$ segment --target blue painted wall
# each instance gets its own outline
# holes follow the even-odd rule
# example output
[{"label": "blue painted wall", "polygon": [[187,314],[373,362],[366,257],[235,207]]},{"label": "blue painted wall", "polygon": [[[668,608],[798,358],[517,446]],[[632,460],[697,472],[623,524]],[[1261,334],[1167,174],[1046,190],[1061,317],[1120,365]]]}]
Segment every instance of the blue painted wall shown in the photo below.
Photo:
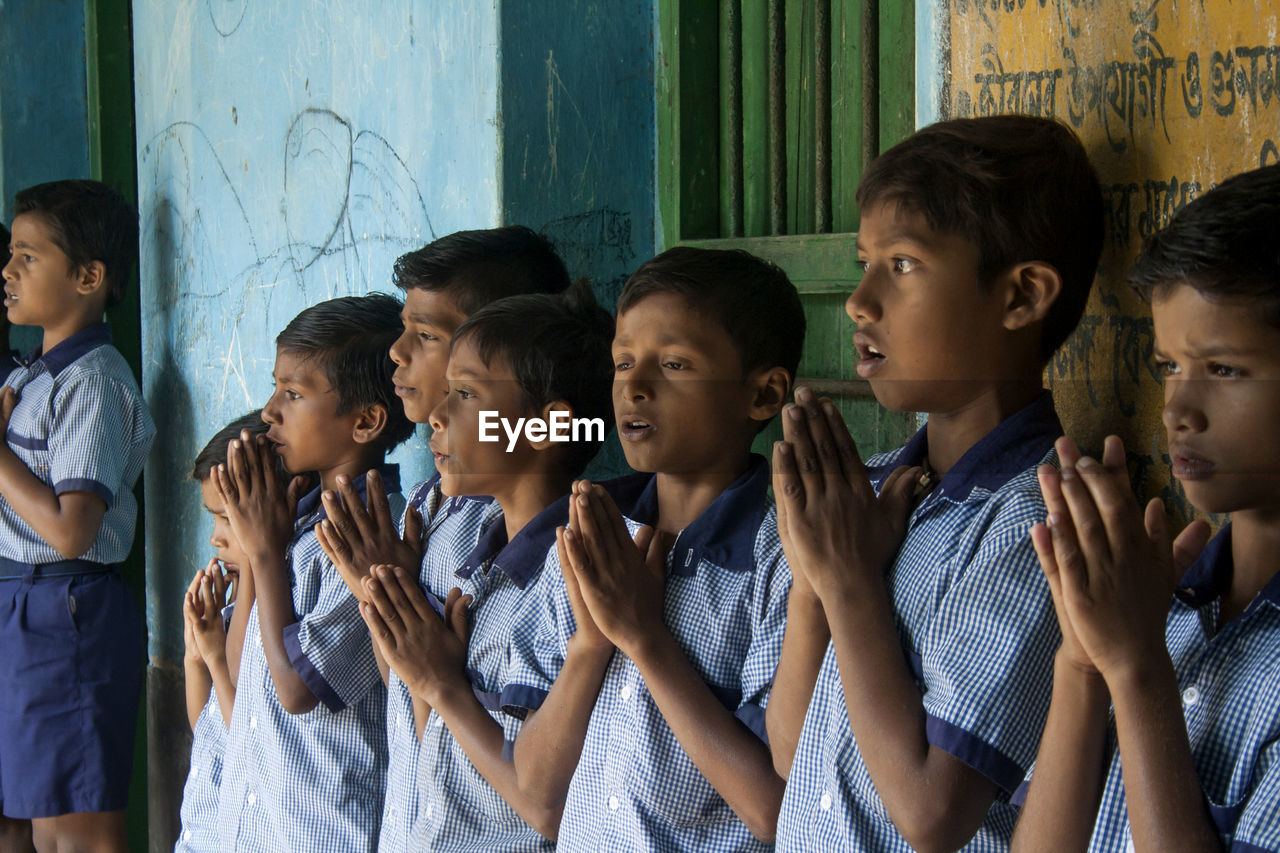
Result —
[{"label": "blue painted wall", "polygon": [[[219,426],[268,397],[275,335],[299,310],[328,297],[387,289],[394,258],[452,230],[519,223],[545,230],[559,245],[573,275],[590,275],[609,307],[626,275],[653,252],[653,0],[620,3],[436,0],[374,5],[357,0],[282,0],[266,5],[242,0],[137,0],[133,8],[143,317],[143,385],[161,431],[145,477],[147,508],[147,601],[152,669],[148,687],[152,850],[171,842],[182,775],[181,596],[190,574],[208,558],[211,524],[187,475],[193,455]],[[422,432],[396,458],[408,483],[425,477],[429,465]]]},{"label": "blue painted wall", "polygon": [[[208,557],[210,522],[203,516],[198,490],[186,477],[191,459],[216,428],[269,397],[275,335],[299,310],[329,297],[393,290],[389,279],[392,263],[402,253],[460,227],[488,227],[498,222],[497,15],[495,6],[467,0],[428,0],[398,5],[298,0],[268,4],[206,0],[145,0],[134,7],[145,393],[161,429],[146,477],[148,608],[152,658],[177,663],[182,655],[180,601],[186,578]],[[427,458],[422,434],[396,454],[409,484],[425,476]]]},{"label": "blue painted wall", "polygon": [[85,54],[85,0],[0,0],[0,200],[0,217],[7,225],[11,220],[13,196],[19,189],[44,181],[89,175],[89,149]]}]

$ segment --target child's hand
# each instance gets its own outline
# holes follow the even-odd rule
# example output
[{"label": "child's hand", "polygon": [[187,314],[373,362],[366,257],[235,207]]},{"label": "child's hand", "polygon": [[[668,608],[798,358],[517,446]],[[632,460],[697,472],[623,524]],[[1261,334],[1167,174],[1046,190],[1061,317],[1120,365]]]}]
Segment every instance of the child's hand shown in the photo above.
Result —
[{"label": "child's hand", "polygon": [[18,402],[18,394],[11,386],[4,386],[0,391],[0,434],[6,429]]},{"label": "child's hand", "polygon": [[[1035,524],[1031,530],[1032,542],[1049,586],[1062,637],[1058,656],[1084,674],[1098,676],[1097,669],[1076,636],[1064,598],[1057,556],[1078,551],[1076,535],[1062,490],[1060,470],[1045,464],[1036,471],[1048,514],[1045,522]],[[1079,460],[1080,455],[1074,444],[1062,443],[1060,450],[1060,464],[1064,467],[1073,467]],[[1107,445],[1103,460],[1105,465],[1117,465],[1112,446]],[[1123,452],[1117,464],[1123,465]]]},{"label": "child's hand", "polygon": [[204,577],[204,569],[199,569],[194,575],[184,596],[183,607],[184,635],[184,647],[185,663],[205,666],[195,635],[194,623],[197,617],[196,612],[200,607],[199,598],[199,590],[201,581]]},{"label": "child's hand", "polygon": [[582,598],[575,567],[586,560],[580,536],[576,533],[581,527],[579,519],[576,496],[576,483],[569,504],[569,527],[558,527],[556,531],[557,552],[562,575],[577,628],[571,641],[576,645],[599,650],[607,649],[612,650],[613,646],[607,637],[600,631]]},{"label": "child's hand", "polygon": [[305,481],[300,477],[295,478],[286,493],[282,493],[274,472],[274,452],[263,435],[254,437],[246,430],[229,443],[227,464],[218,466],[214,473],[216,488],[224,502],[232,531],[250,557],[251,564],[258,557],[282,554],[292,534],[299,492]]},{"label": "child's hand", "polygon": [[467,608],[472,599],[455,587],[446,598],[444,619],[435,613],[422,590],[401,567],[377,565],[363,581],[364,593],[360,605],[360,611],[384,659],[413,693],[433,707],[441,707],[446,703],[449,691],[469,691],[469,683],[465,676],[469,629]]},{"label": "child's hand", "polygon": [[784,441],[775,444],[773,459],[773,481],[780,537],[796,586],[803,592],[810,589],[822,599],[852,582],[883,586],[883,575],[903,539],[919,468],[899,468],[888,475],[877,498],[852,438],[836,408],[828,401],[817,401],[810,390],[802,387],[796,390],[797,404],[783,410]]},{"label": "child's hand", "polygon": [[[1069,622],[1081,648],[1108,682],[1132,673],[1165,655],[1165,626],[1170,599],[1181,569],[1167,528],[1162,501],[1153,498],[1143,514],[1133,494],[1124,465],[1124,451],[1118,436],[1107,436],[1102,464],[1081,455],[1070,438],[1059,438],[1057,445],[1064,466],[1059,479],[1066,510],[1062,530],[1069,524],[1075,535],[1055,537],[1053,543],[1062,597]],[[1194,549],[1199,527],[1179,537],[1179,550],[1184,559]]]},{"label": "child's hand", "polygon": [[634,657],[635,645],[665,629],[663,621],[665,581],[665,550],[653,527],[641,527],[633,541],[620,512],[604,488],[583,481],[575,486],[571,502],[577,505],[578,530],[565,531],[566,544],[576,549],[570,559],[580,599],[600,633],[625,653]]},{"label": "child's hand", "polygon": [[344,476],[338,478],[339,494],[327,489],[322,495],[327,517],[314,528],[320,544],[356,599],[365,600],[362,580],[369,575],[372,566],[378,563],[416,567],[421,562],[423,521],[416,508],[410,507],[406,517],[403,537],[398,533],[380,476],[372,469],[366,476],[368,506],[364,504],[349,479]]},{"label": "child's hand", "polygon": [[215,559],[211,559],[209,565],[197,575],[198,584],[193,580],[194,592],[189,590],[184,605],[184,617],[190,624],[195,644],[202,660],[209,664],[225,661],[226,645],[226,635],[221,612],[225,604],[226,587],[221,568]]}]

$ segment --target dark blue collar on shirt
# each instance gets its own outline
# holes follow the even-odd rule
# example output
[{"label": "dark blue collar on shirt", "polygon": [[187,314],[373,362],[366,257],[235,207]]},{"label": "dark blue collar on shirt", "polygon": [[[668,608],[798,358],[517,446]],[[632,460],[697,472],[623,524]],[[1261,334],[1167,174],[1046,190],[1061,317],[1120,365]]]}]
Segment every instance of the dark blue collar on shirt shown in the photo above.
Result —
[{"label": "dark blue collar on shirt", "polygon": [[[1233,558],[1231,544],[1231,524],[1227,523],[1210,541],[1179,582],[1175,595],[1188,606],[1198,608],[1213,601],[1226,592],[1232,579],[1233,569]],[[1260,591],[1256,600],[1269,602],[1273,605],[1280,607],[1280,574],[1276,574]]]},{"label": "dark blue collar on shirt", "polygon": [[18,362],[25,367],[30,367],[39,362],[55,378],[62,370],[87,353],[105,344],[110,344],[112,339],[110,327],[106,322],[89,326],[77,332],[55,346],[47,353],[42,353],[39,347]]},{"label": "dark blue collar on shirt", "polygon": [[462,578],[470,578],[476,570],[489,564],[489,572],[496,568],[506,574],[518,588],[524,589],[542,567],[548,552],[555,540],[555,528],[567,524],[570,495],[566,495],[544,509],[532,519],[508,542],[505,520],[501,515],[496,516],[482,532],[476,545],[455,574]]},{"label": "dark blue collar on shirt", "polygon": [[[321,501],[323,486],[319,485],[299,500],[296,513],[296,520],[301,521],[319,513],[313,524],[328,517]],[[400,491],[399,465],[383,463],[376,468],[383,481],[385,493],[389,496]],[[352,484],[361,500],[365,500],[367,483],[364,475],[352,478]]]},{"label": "dark blue collar on shirt", "polygon": [[[672,573],[691,577],[704,559],[731,571],[745,572],[752,570],[755,538],[768,507],[767,492],[770,481],[770,468],[764,457],[752,453],[747,471],[719,495],[690,525],[680,532],[671,553]],[[656,475],[639,475],[649,479],[627,516],[642,524],[653,524],[658,516]],[[622,478],[626,488],[632,488],[631,478]]]},{"label": "dark blue collar on shirt", "polygon": [[[1008,417],[973,445],[943,477],[934,493],[935,497],[959,502],[967,499],[976,487],[993,492],[1043,458],[1058,437],[1062,435],[1062,427],[1054,409],[1052,395],[1045,390],[1035,401]],[[919,429],[908,443],[881,464],[868,469],[868,474],[877,485],[898,466],[920,465],[928,454],[927,426]]]}]

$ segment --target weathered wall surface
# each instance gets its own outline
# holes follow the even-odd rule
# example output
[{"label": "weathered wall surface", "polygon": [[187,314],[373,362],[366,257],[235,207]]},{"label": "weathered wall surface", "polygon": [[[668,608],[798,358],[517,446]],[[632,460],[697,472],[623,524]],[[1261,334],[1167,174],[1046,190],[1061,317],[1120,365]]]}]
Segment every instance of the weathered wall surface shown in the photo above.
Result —
[{"label": "weathered wall surface", "polygon": [[[148,612],[151,666],[149,720],[152,847],[171,846],[185,764],[180,758],[186,733],[180,693],[181,595],[189,575],[208,558],[211,524],[202,511],[198,490],[186,477],[193,455],[219,426],[264,402],[270,393],[275,334],[301,309],[329,297],[393,290],[388,277],[395,257],[453,229],[494,226],[499,220],[497,20],[496,3],[447,0],[376,4],[347,0],[252,3],[247,0],[144,0],[134,5],[144,391],[160,430],[146,475]],[[408,484],[424,477],[428,461],[421,432],[396,455]]]},{"label": "weathered wall surface", "polygon": [[85,54],[85,7],[82,0],[0,0],[0,200],[0,222],[11,222],[13,195],[21,188],[45,181],[89,175],[89,145]]},{"label": "weathered wall surface", "polygon": [[1280,160],[1280,2],[1140,0],[950,0],[934,10],[942,23],[928,47],[942,62],[939,117],[1015,112],[1057,117],[1080,135],[1099,173],[1106,202],[1106,243],[1095,292],[1079,331],[1047,373],[1069,433],[1096,449],[1107,432],[1119,433],[1129,451],[1131,472],[1145,496],[1162,496],[1184,517],[1189,511],[1176,482],[1171,483],[1166,445],[1159,415],[1164,397],[1152,355],[1153,335],[1149,309],[1124,285],[1124,275],[1146,237],[1161,228],[1190,200],[1235,173]]},{"label": "weathered wall surface", "polygon": [[[572,275],[589,275],[610,307],[622,278],[653,251],[653,168],[652,3],[545,2],[500,4],[494,0],[414,0],[392,6],[344,0],[286,0],[266,5],[237,0],[138,0],[134,8],[145,393],[161,429],[146,477],[148,609],[150,644],[149,721],[152,849],[162,849],[173,838],[186,735],[181,703],[181,597],[186,578],[207,559],[210,524],[186,475],[195,452],[224,423],[267,399],[276,334],[298,311],[327,297],[392,289],[388,274],[397,255],[455,230],[518,223],[544,230],[559,244]],[[426,476],[425,430],[397,454],[406,484]]]}]

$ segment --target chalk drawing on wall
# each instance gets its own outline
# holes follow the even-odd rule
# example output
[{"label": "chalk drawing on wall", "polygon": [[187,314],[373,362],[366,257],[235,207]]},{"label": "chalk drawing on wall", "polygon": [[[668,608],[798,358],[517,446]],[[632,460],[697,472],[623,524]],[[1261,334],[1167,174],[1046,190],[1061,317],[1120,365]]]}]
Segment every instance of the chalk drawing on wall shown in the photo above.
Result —
[{"label": "chalk drawing on wall", "polygon": [[[393,258],[435,237],[422,195],[404,160],[384,137],[369,131],[353,132],[351,122],[330,110],[310,109],[298,113],[289,124],[282,144],[283,176],[280,204],[245,208],[237,183],[250,164],[229,171],[205,132],[195,123],[180,120],[169,125],[144,146],[141,160],[152,172],[152,197],[143,206],[143,252],[156,284],[156,301],[162,308],[155,330],[168,335],[172,348],[197,357],[206,388],[217,387],[216,402],[220,408],[232,395],[236,409],[255,405],[270,364],[245,364],[240,341],[270,341],[290,318],[273,312],[274,291],[283,284],[298,292],[304,305],[334,296],[388,289]],[[275,245],[263,246],[263,234],[282,235]],[[291,315],[299,301],[285,298],[280,304]],[[224,303],[211,312],[205,303],[212,299]]]},{"label": "chalk drawing on wall", "polygon": [[237,31],[244,19],[248,4],[248,0],[206,0],[210,18],[216,31],[223,37],[229,37]]}]

